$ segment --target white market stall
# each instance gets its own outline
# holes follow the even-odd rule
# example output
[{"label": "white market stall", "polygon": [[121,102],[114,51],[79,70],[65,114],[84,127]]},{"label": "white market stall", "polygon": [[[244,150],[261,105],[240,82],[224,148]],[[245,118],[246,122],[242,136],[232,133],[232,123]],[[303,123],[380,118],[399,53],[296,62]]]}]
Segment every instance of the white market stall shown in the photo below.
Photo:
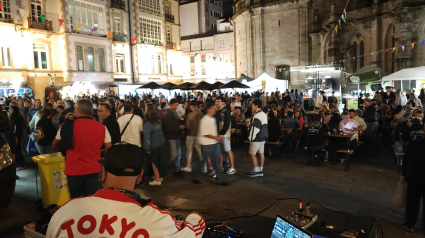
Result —
[{"label": "white market stall", "polygon": [[[420,66],[422,67],[409,68],[400,70],[396,72],[382,78],[382,83],[383,81],[384,86],[386,86],[385,82],[388,81],[398,81],[396,80],[403,81],[409,81],[409,85],[411,81],[415,80],[416,82],[407,89],[411,89],[414,88],[418,89],[422,88],[425,83],[425,66]],[[399,89],[403,90],[403,83],[401,83],[401,88]],[[418,91],[420,90],[415,90]]]},{"label": "white market stall", "polygon": [[254,80],[250,82],[247,82],[246,85],[250,86],[253,90],[262,89],[264,84],[264,88],[265,92],[273,92],[278,91],[282,92],[286,91],[287,88],[288,90],[288,81],[286,80],[282,80],[276,79],[270,76],[266,73],[263,73],[261,76]]}]

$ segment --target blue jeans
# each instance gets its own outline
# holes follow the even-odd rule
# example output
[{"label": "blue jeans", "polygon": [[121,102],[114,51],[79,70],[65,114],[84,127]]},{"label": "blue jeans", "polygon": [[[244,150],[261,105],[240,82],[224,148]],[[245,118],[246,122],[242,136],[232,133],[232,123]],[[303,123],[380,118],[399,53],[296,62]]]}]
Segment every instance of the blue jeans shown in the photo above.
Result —
[{"label": "blue jeans", "polygon": [[68,187],[70,192],[70,195],[71,199],[76,197],[94,195],[100,188],[101,190],[102,186],[99,180],[100,176],[101,173],[95,173],[93,174],[82,175],[72,176],[67,176]]},{"label": "blue jeans", "polygon": [[171,140],[167,140],[167,143],[170,155],[170,161],[174,161],[175,168],[175,172],[179,172],[180,170],[181,151],[181,144],[180,139],[169,139]]},{"label": "blue jeans", "polygon": [[196,169],[192,171],[191,178],[192,181],[196,179],[197,179],[197,177],[201,172],[204,167],[205,162],[206,162],[203,158],[210,158],[211,161],[214,167],[216,175],[216,183],[220,183],[224,182],[224,175],[222,171],[221,170],[221,146],[220,142],[212,145],[201,145],[202,154],[202,158],[199,158],[200,161],[197,164]]}]

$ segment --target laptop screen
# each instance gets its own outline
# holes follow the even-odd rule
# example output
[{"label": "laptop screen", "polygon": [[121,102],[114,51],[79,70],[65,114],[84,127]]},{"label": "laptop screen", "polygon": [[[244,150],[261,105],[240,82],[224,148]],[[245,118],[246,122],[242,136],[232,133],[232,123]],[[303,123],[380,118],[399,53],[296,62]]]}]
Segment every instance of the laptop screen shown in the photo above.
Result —
[{"label": "laptop screen", "polygon": [[289,221],[278,215],[275,222],[273,230],[271,236],[271,238],[313,238],[312,234],[304,230],[293,224]]}]

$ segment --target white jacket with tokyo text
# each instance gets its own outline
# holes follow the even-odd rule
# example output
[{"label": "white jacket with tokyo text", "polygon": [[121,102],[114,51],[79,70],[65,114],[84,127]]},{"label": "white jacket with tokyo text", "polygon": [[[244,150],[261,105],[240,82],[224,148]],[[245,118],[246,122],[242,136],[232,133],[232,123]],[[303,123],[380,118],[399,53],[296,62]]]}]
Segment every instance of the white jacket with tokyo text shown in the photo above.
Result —
[{"label": "white jacket with tokyo text", "polygon": [[46,238],[67,237],[71,238],[88,237],[111,237],[122,238],[126,237],[135,238],[157,238],[161,237],[180,238],[201,238],[205,228],[205,222],[201,216],[197,213],[191,213],[182,225],[176,222],[175,218],[166,210],[162,211],[154,204],[150,203],[142,208],[139,203],[118,191],[107,189],[103,189],[98,191],[95,195],[83,198],[72,199],[61,207],[53,216],[49,224]]}]

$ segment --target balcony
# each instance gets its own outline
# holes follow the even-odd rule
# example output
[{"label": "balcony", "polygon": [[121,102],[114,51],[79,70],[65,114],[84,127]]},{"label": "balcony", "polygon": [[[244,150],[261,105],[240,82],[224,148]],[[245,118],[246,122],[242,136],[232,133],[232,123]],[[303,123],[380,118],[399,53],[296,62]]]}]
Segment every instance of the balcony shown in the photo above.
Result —
[{"label": "balcony", "polygon": [[165,20],[169,22],[174,23],[174,15],[169,14],[165,14]]},{"label": "balcony", "polygon": [[121,0],[111,0],[111,8],[115,8],[123,10],[126,10],[125,5],[125,1]]},{"label": "balcony", "polygon": [[189,51],[193,52],[202,51],[214,50],[214,45],[207,45],[204,47],[199,46],[189,47],[185,47],[181,49],[185,51],[185,52],[189,52]]},{"label": "balcony", "polygon": [[[125,35],[120,33],[116,33],[114,32],[112,36],[113,41],[118,42],[123,42],[123,41],[122,40],[122,36],[127,36]],[[127,39],[128,37],[125,37],[125,41],[124,42],[129,42],[128,41],[128,39]]]},{"label": "balcony", "polygon": [[49,31],[53,31],[52,26],[52,21],[49,21],[45,19],[43,23],[41,22],[40,18],[32,17],[34,16],[30,16],[26,19],[28,19],[28,27],[31,28],[36,29]]}]

